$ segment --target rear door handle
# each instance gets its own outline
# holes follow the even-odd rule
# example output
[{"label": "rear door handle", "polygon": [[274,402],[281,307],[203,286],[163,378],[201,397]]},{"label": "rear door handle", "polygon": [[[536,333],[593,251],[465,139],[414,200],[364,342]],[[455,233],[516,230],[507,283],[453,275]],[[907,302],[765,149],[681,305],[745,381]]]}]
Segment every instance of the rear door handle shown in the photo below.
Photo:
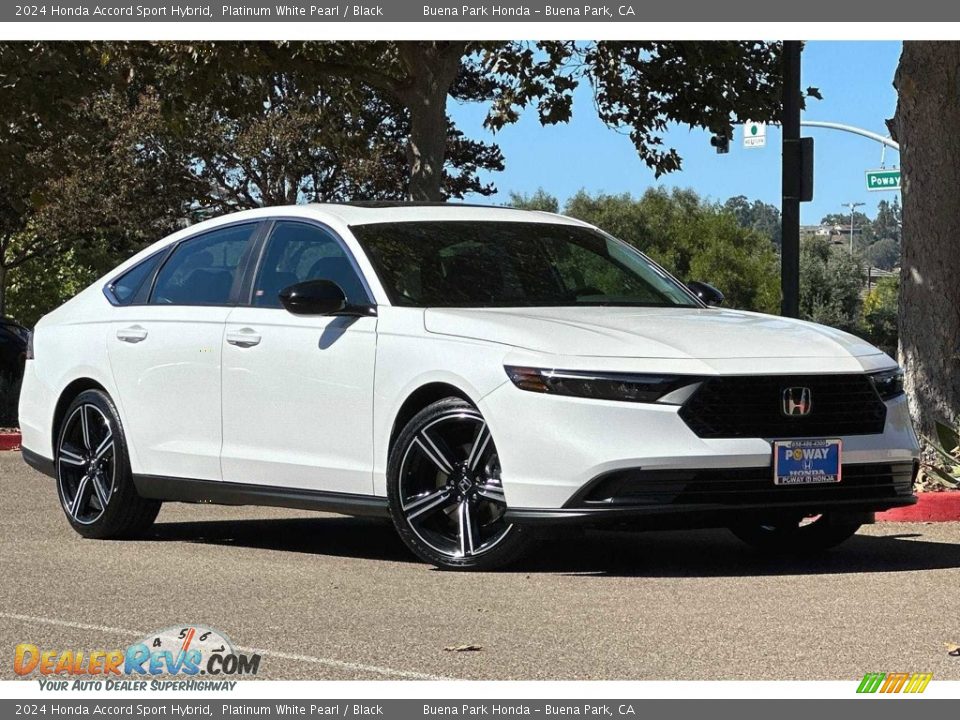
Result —
[{"label": "rear door handle", "polygon": [[226,335],[227,342],[232,345],[243,348],[247,348],[255,346],[261,342],[261,336],[253,330],[249,328],[244,328],[236,332],[228,332]]},{"label": "rear door handle", "polygon": [[148,333],[146,329],[138,325],[135,325],[130,327],[119,329],[116,334],[117,338],[122,341],[133,344],[138,343],[146,339]]}]

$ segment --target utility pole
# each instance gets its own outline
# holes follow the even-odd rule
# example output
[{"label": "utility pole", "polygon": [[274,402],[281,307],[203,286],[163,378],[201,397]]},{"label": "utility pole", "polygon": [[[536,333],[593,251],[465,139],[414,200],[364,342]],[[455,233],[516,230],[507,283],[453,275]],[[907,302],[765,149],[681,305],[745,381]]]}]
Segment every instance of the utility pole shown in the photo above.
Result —
[{"label": "utility pole", "polygon": [[782,202],[781,289],[782,295],[781,314],[788,317],[799,317],[799,252],[801,177],[800,111],[801,91],[801,41],[783,41],[782,57],[783,89],[781,124],[782,128]]},{"label": "utility pole", "polygon": [[853,251],[853,242],[854,230],[855,212],[856,208],[866,204],[863,202],[851,202],[849,203],[842,203],[841,205],[850,209],[850,221],[849,244],[849,253],[852,257]]}]

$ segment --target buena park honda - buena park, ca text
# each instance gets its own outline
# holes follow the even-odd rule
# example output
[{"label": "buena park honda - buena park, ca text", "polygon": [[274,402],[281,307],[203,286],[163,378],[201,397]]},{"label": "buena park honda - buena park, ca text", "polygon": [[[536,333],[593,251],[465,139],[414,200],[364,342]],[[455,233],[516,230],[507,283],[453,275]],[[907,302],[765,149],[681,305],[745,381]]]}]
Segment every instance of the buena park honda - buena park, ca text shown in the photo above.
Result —
[{"label": "buena park honda - buena park, ca text", "polygon": [[[15,4],[15,16],[60,19],[92,17],[104,17],[184,20],[214,17],[214,6],[210,4],[192,5],[175,4],[156,6],[137,4],[118,6],[92,5],[65,5],[53,4]],[[430,5],[424,4],[422,17],[481,18],[611,18],[636,16],[635,8],[631,4],[611,5],[554,6],[547,5],[542,8],[532,8],[525,5]],[[275,18],[376,18],[384,16],[382,5],[338,4],[319,5],[305,3],[301,4],[279,4],[259,6],[243,6],[221,5],[218,17],[230,18],[245,17]]]}]

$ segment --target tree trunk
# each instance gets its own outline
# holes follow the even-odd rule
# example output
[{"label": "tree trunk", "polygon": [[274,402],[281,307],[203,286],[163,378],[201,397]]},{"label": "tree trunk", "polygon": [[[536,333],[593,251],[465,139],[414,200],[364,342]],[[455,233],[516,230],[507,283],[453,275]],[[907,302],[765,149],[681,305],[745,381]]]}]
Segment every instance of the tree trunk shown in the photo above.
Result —
[{"label": "tree trunk", "polygon": [[441,187],[445,157],[447,122],[445,110],[446,92],[441,96],[416,98],[410,105],[411,130],[407,148],[409,175],[409,195],[411,200],[420,201],[439,201],[444,199]]},{"label": "tree trunk", "polygon": [[895,118],[889,125],[900,146],[903,206],[903,225],[901,259],[901,289],[899,311],[900,361],[906,372],[906,384],[911,410],[918,433],[931,437],[934,419],[956,424],[960,421],[960,193],[960,46],[959,42],[905,42],[894,83],[899,95]]},{"label": "tree trunk", "polygon": [[410,135],[407,147],[409,174],[409,198],[418,201],[443,201],[442,183],[447,137],[447,125],[446,104],[449,91],[458,74],[466,43],[411,42],[399,44],[400,54],[406,68],[408,80],[403,93],[403,100],[410,113]]}]

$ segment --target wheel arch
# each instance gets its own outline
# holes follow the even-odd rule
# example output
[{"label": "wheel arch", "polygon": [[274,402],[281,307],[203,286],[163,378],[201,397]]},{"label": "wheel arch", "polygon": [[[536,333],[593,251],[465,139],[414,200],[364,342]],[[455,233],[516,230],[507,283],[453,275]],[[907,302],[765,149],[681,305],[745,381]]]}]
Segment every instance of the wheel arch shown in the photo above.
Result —
[{"label": "wheel arch", "polygon": [[433,403],[448,397],[457,397],[476,406],[476,402],[466,391],[448,382],[440,381],[433,381],[419,387],[407,396],[396,413],[392,424],[388,444],[386,449],[388,454],[392,449],[398,435],[411,419],[419,412]]},{"label": "wheel arch", "polygon": [[82,377],[72,381],[62,390],[56,404],[51,425],[51,446],[57,453],[57,443],[60,429],[70,403],[81,393],[88,390],[100,390],[109,396],[109,393],[102,384],[89,377]]}]

